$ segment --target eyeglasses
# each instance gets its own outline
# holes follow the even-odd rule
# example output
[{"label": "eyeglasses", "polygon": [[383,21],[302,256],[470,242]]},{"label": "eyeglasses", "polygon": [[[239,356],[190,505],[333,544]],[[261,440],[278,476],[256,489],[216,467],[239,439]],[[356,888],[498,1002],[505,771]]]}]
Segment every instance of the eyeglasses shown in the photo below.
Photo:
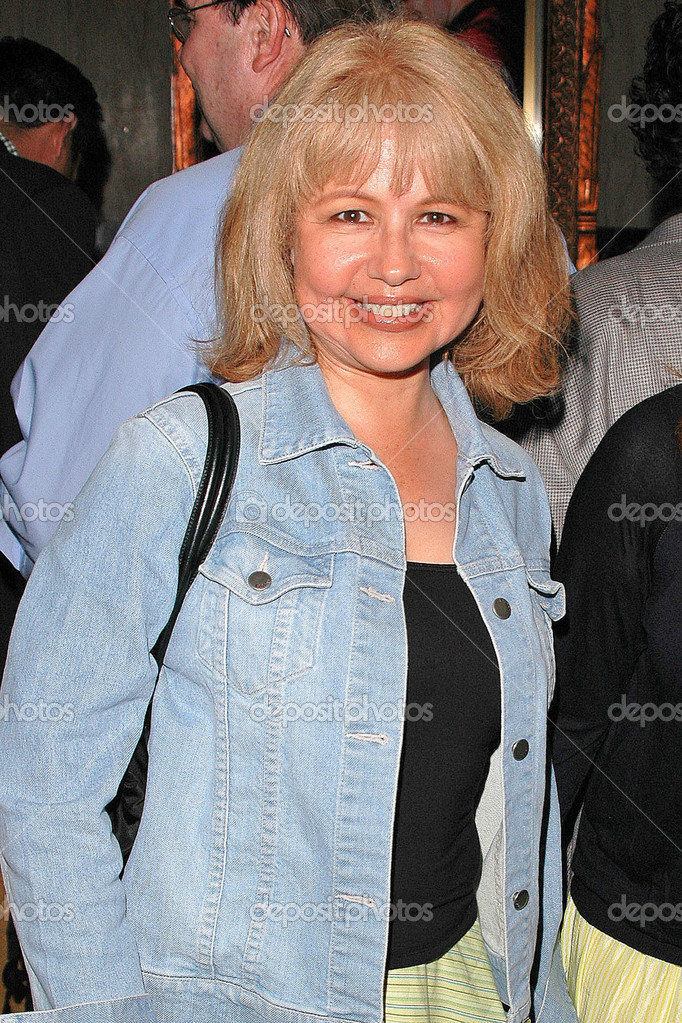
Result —
[{"label": "eyeglasses", "polygon": [[186,42],[191,30],[194,20],[193,16],[196,11],[223,3],[226,0],[210,0],[210,2],[201,4],[192,8],[176,7],[171,7],[168,12],[168,17],[170,28],[176,39],[182,44]]}]

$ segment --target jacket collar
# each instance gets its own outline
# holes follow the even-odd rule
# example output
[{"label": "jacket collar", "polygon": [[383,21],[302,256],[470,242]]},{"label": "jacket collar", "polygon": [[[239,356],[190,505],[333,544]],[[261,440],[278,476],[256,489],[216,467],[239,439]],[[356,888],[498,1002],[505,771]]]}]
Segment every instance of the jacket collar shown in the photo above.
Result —
[{"label": "jacket collar", "polygon": [[[259,461],[265,464],[282,462],[329,445],[342,444],[358,447],[360,443],[333,405],[318,364],[302,364],[288,361],[264,372],[262,380],[263,400],[263,413],[259,447]],[[477,417],[462,381],[450,361],[437,363],[431,374],[432,386],[448,417],[458,444],[460,455],[472,468],[487,462],[498,475],[504,478],[525,478],[525,473],[519,464],[511,464],[492,448],[489,437]]]},{"label": "jacket collar", "polygon": [[[495,451],[491,444],[491,431],[485,428],[477,416],[462,380],[450,361],[446,360],[438,363],[431,372],[432,386],[446,413],[457,441],[460,456],[473,468],[487,462],[497,475],[503,478],[512,478],[525,479],[526,474],[519,461],[512,462],[502,457],[499,451]],[[499,441],[505,443],[506,439],[497,434]]]},{"label": "jacket collar", "polygon": [[359,443],[332,403],[318,364],[301,364],[283,359],[273,368],[265,371],[262,378],[263,404],[262,426],[259,447],[259,460],[264,464],[284,461],[331,444],[344,443],[357,447]]}]

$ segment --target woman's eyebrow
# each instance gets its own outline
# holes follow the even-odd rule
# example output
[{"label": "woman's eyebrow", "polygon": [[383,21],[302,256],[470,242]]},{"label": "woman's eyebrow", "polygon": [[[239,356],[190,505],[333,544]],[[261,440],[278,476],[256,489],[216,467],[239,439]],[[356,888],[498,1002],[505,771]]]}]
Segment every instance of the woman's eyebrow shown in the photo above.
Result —
[{"label": "woman's eyebrow", "polygon": [[341,198],[347,198],[358,199],[364,201],[372,201],[372,197],[350,186],[342,186],[330,192],[320,193],[317,198],[312,199],[313,203],[317,202],[321,203]]},{"label": "woman's eyebrow", "polygon": [[418,201],[423,204],[432,204],[456,206],[464,209],[468,208],[462,200],[442,195],[430,195]]},{"label": "woman's eyebrow", "polygon": [[[312,199],[312,203],[321,203],[341,198],[351,198],[369,202],[374,201],[376,197],[367,194],[350,186],[342,186],[329,192],[320,193],[317,197]],[[469,208],[464,201],[447,195],[430,194],[416,200],[419,205],[440,204],[445,204],[462,208]]]}]

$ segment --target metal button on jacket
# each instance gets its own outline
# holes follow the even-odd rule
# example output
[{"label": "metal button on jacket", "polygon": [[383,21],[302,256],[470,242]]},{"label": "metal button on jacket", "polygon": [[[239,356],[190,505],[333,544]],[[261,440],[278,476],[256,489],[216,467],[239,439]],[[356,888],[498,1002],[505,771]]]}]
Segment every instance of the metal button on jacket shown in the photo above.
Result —
[{"label": "metal button on jacket", "polygon": [[248,582],[251,587],[257,590],[267,589],[272,584],[272,577],[267,573],[263,571],[255,571],[249,575]]},{"label": "metal button on jacket", "polygon": [[529,744],[527,740],[523,739],[515,742],[512,746],[512,752],[515,760],[520,761],[524,759],[528,755],[529,749]]},{"label": "metal button on jacket", "polygon": [[508,601],[503,598],[496,598],[493,603],[493,610],[497,617],[504,620],[509,618],[511,614],[511,607]]},{"label": "metal button on jacket", "polygon": [[516,910],[521,910],[525,908],[529,901],[529,894],[527,890],[524,889],[514,893],[513,898],[513,905]]}]

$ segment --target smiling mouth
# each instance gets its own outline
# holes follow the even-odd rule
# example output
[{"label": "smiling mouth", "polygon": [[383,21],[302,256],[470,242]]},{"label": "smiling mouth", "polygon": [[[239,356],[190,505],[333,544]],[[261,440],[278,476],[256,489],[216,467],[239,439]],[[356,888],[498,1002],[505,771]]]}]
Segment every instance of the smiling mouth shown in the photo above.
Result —
[{"label": "smiling mouth", "polygon": [[420,311],[424,303],[408,303],[382,304],[357,301],[356,305],[360,308],[375,315],[384,318],[398,318],[412,315]]}]

